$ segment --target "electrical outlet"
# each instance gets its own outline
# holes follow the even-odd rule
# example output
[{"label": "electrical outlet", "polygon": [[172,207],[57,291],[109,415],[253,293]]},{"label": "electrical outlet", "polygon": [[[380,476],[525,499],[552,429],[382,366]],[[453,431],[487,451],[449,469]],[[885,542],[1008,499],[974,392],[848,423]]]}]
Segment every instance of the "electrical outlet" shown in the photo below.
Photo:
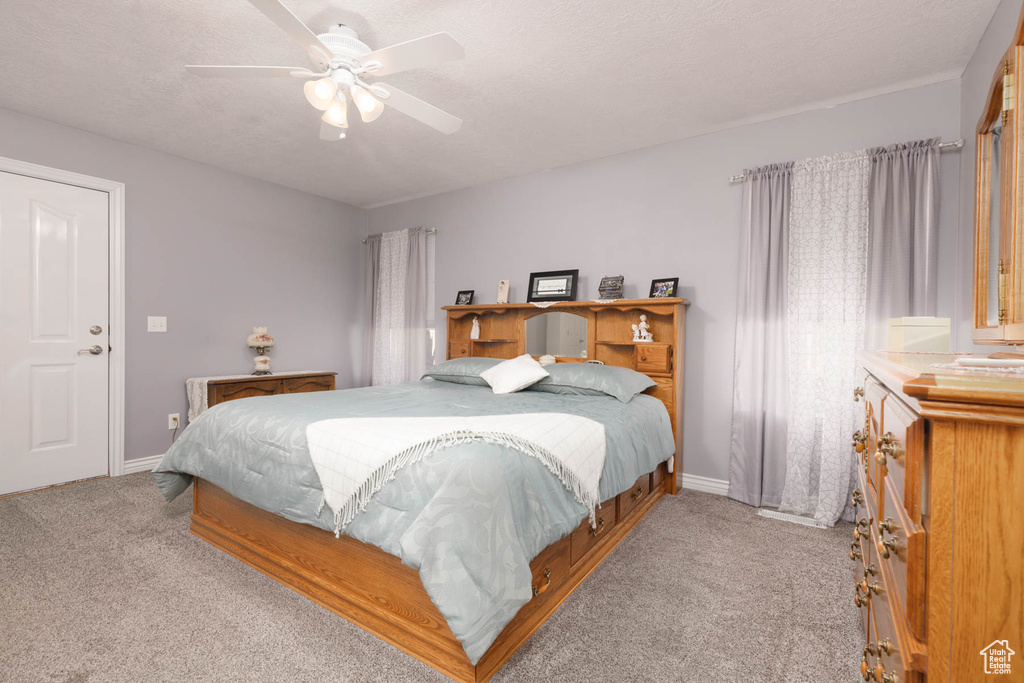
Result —
[{"label": "electrical outlet", "polygon": [[173,430],[179,427],[180,423],[180,417],[178,413],[168,414],[168,429]]},{"label": "electrical outlet", "polygon": [[167,320],[166,316],[148,316],[147,325],[147,332],[167,332]]}]

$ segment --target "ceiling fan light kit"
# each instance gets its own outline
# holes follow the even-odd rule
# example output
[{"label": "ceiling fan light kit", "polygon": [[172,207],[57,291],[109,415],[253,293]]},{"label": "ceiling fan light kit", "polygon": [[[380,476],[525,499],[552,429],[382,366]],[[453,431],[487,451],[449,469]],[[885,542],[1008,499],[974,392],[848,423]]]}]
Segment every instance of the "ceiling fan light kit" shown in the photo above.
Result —
[{"label": "ceiling fan light kit", "polygon": [[207,77],[292,77],[305,79],[303,92],[310,105],[322,112],[320,138],[326,140],[344,139],[346,135],[336,129],[348,127],[347,99],[350,95],[364,123],[370,123],[381,116],[386,101],[395,109],[446,134],[454,133],[461,125],[461,120],[394,87],[365,81],[364,77],[372,78],[464,58],[464,50],[449,34],[442,32],[374,51],[359,39],[355,29],[341,24],[332,26],[327,33],[315,35],[278,0],[248,0],[305,49],[315,64],[317,71],[294,67],[244,66],[186,66],[187,70],[196,75]]}]

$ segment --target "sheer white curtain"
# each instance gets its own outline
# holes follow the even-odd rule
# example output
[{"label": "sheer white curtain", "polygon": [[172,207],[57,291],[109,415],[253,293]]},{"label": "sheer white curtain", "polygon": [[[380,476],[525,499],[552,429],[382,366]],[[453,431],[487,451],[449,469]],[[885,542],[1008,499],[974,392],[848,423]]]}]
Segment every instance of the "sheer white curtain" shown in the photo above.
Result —
[{"label": "sheer white curtain", "polygon": [[366,342],[364,346],[364,377],[367,384],[384,385],[419,379],[429,362],[430,338],[427,328],[427,260],[426,232],[421,227],[385,233],[368,239],[366,248],[367,326]]},{"label": "sheer white curtain", "polygon": [[851,394],[856,384],[856,352],[863,348],[867,286],[870,158],[866,151],[796,162],[793,169],[788,260],[788,300],[787,317],[789,373],[786,475],[780,510],[813,517],[831,526],[842,516],[855,473],[855,458],[849,442],[854,429],[855,407]]}]

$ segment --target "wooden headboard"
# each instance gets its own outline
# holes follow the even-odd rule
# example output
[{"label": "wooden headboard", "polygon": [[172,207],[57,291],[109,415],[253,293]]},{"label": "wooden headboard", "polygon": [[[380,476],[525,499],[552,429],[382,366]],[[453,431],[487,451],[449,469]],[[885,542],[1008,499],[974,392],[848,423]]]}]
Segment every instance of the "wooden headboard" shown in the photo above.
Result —
[{"label": "wooden headboard", "polygon": [[[621,300],[605,304],[590,301],[554,303],[543,308],[528,304],[498,304],[442,307],[447,313],[447,359],[472,356],[509,359],[526,353],[526,319],[556,311],[575,314],[587,319],[587,358],[558,358],[558,362],[577,362],[593,359],[609,365],[628,368],[650,376],[657,384],[646,392],[663,401],[669,413],[676,444],[674,476],[670,484],[670,493],[677,493],[682,471],[682,425],[685,312],[690,302],[680,298],[659,298],[655,299]],[[633,342],[632,327],[645,313],[654,342]],[[480,339],[470,339],[473,318],[479,318]]]}]

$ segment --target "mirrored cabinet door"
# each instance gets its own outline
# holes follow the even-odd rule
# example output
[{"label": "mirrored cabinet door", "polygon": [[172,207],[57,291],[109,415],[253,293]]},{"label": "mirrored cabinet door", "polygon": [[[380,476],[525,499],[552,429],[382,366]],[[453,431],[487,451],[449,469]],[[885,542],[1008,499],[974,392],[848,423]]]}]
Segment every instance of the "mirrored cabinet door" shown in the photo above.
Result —
[{"label": "mirrored cabinet door", "polygon": [[1008,52],[993,77],[986,107],[977,127],[977,141],[975,219],[974,342],[984,344],[1024,344],[1024,280],[1021,276],[1024,263],[1021,252],[1024,247],[1021,222],[1024,212],[1018,211],[1019,202],[1023,199],[1019,169],[1021,131],[1018,113],[1021,104],[1019,89],[1015,87],[1017,65],[1024,63],[1024,48],[1019,34],[1018,39]]}]

